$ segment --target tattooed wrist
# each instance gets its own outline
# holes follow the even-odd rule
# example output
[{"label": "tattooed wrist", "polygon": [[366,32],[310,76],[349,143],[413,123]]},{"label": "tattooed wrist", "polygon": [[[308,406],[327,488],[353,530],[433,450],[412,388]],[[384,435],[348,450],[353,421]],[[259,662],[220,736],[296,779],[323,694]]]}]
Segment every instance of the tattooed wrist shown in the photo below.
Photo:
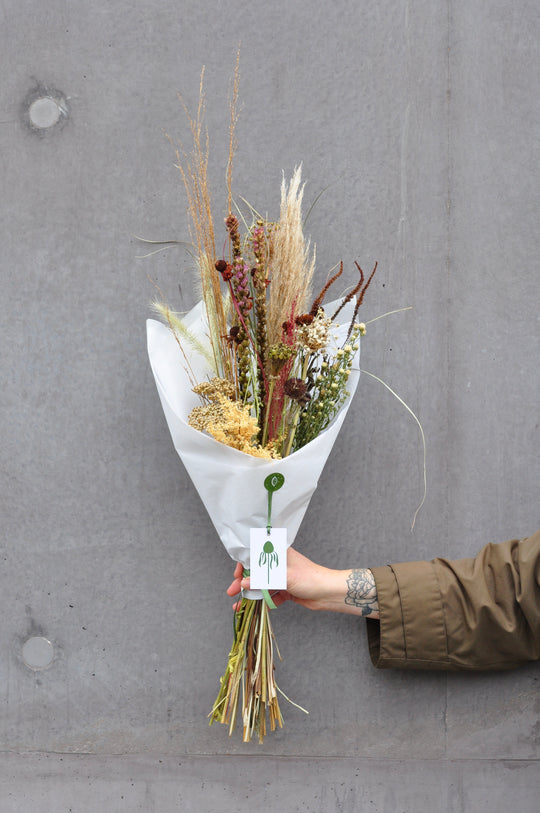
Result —
[{"label": "tattooed wrist", "polygon": [[347,593],[344,600],[345,605],[356,607],[361,610],[362,616],[367,616],[378,613],[378,606],[377,593],[375,581],[372,571],[368,569],[363,568],[351,570],[347,577]]}]

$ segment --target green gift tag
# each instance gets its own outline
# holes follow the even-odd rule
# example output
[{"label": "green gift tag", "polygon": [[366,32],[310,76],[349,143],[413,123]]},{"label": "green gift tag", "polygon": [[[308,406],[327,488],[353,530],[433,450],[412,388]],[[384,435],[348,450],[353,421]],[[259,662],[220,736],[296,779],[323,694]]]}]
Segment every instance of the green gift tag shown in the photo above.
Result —
[{"label": "green gift tag", "polygon": [[269,530],[262,528],[250,528],[250,577],[251,589],[259,589],[265,591],[286,589],[287,581],[287,530],[283,528],[273,528]]}]

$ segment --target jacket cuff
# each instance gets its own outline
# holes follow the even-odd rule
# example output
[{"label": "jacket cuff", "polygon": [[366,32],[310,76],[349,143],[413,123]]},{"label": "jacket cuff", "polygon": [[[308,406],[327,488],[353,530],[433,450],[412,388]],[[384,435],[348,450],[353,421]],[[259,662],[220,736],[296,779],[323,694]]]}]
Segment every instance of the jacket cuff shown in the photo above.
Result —
[{"label": "jacket cuff", "polygon": [[450,663],[441,594],[435,571],[431,562],[414,562],[381,567],[372,569],[376,584],[380,618],[379,622],[368,619],[367,628],[369,648],[372,662],[378,668],[394,667],[424,669],[452,669]]}]

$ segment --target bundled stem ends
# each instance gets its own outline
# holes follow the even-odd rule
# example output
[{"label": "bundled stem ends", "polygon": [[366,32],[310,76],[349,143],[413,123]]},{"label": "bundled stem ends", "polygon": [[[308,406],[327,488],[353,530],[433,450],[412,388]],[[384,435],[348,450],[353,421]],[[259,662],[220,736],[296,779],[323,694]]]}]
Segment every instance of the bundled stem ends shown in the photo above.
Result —
[{"label": "bundled stem ends", "polygon": [[229,654],[226,670],[220,681],[221,687],[209,717],[210,725],[215,721],[228,725],[230,736],[235,729],[239,711],[241,716],[243,728],[243,742],[249,742],[255,734],[261,744],[266,734],[267,714],[271,732],[275,730],[277,726],[282,727],[283,722],[277,695],[277,686],[274,675],[274,637],[271,625],[268,607],[264,601],[243,598],[234,618],[235,638]]}]

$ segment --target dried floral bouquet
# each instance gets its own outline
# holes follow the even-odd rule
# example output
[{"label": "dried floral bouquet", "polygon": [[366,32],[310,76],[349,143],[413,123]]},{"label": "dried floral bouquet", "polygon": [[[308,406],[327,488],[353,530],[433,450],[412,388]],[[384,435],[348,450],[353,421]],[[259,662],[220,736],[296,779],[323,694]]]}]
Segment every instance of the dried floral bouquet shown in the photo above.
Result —
[{"label": "dried floral bouquet", "polygon": [[[228,205],[225,220],[226,250],[217,253],[208,179],[208,139],[203,127],[204,101],[201,76],[200,102],[196,118],[189,117],[194,148],[188,153],[177,151],[177,165],[184,181],[193,227],[192,237],[203,302],[184,320],[164,302],[154,303],[182,355],[171,375],[178,376],[183,367],[183,383],[163,384],[170,371],[161,372],[160,365],[167,351],[149,332],[149,350],[154,372],[175,445],[202,496],[230,555],[248,567],[245,536],[248,525],[266,524],[260,505],[247,517],[223,518],[223,511],[232,510],[223,491],[225,477],[213,492],[206,475],[223,458],[222,444],[237,452],[224,463],[229,480],[246,476],[250,488],[254,473],[282,472],[287,460],[287,484],[283,497],[292,507],[283,509],[282,516],[288,524],[288,545],[292,542],[328,454],[331,449],[358,378],[359,340],[366,330],[357,315],[377,265],[367,277],[357,263],[357,280],[346,295],[329,305],[324,302],[328,291],[343,273],[343,262],[333,269],[321,291],[312,294],[315,254],[303,232],[302,213],[303,188],[300,168],[296,168],[289,182],[282,180],[279,218],[271,223],[246,204],[248,215],[233,211],[232,172],[237,115],[238,65],[232,93],[227,181]],[[235,612],[234,640],[210,720],[227,724],[231,735],[240,713],[244,742],[256,735],[262,743],[269,722],[270,730],[283,726],[274,673],[274,639],[268,611],[273,605],[270,595],[251,591],[242,597]],[[199,400],[188,412],[184,402],[174,405],[174,391],[185,387]],[[295,491],[316,459],[314,480],[299,497]],[[208,444],[190,451],[198,436]]]}]

